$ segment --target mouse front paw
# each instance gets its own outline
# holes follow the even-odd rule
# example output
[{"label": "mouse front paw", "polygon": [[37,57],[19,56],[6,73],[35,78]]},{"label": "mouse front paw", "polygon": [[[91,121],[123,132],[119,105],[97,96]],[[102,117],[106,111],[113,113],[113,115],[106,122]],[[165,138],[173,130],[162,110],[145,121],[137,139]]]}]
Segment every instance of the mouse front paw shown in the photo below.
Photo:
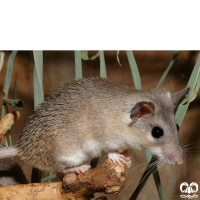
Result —
[{"label": "mouse front paw", "polygon": [[128,156],[126,156],[117,152],[111,152],[109,153],[108,154],[108,158],[112,160],[115,165],[117,165],[117,164],[121,166],[124,164],[125,165],[128,167],[130,167],[132,163],[130,157]]},{"label": "mouse front paw", "polygon": [[129,156],[129,159],[126,164],[127,168],[130,168],[132,164],[131,158]]},{"label": "mouse front paw", "polygon": [[121,154],[122,154],[126,157],[127,163],[127,165],[126,163],[127,168],[130,168],[132,164],[131,158],[129,154],[129,151],[128,150],[124,150]]},{"label": "mouse front paw", "polygon": [[64,170],[63,173],[65,174],[71,172],[75,172],[77,174],[83,174],[91,168],[91,166],[89,165],[83,165],[81,166],[69,169]]},{"label": "mouse front paw", "polygon": [[89,165],[82,165],[82,166],[75,168],[75,173],[80,174],[82,173],[83,174],[91,168],[91,166]]}]

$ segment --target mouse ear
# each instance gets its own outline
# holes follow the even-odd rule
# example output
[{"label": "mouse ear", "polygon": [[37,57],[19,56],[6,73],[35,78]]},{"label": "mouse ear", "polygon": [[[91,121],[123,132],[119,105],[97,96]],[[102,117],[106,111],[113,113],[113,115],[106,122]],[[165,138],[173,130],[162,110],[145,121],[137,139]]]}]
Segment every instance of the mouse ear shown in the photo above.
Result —
[{"label": "mouse ear", "polygon": [[130,118],[134,120],[139,118],[145,115],[152,115],[154,113],[155,109],[155,107],[153,103],[149,102],[142,101],[142,102],[135,103],[137,104],[132,108]]},{"label": "mouse ear", "polygon": [[190,88],[188,88],[190,87],[186,88],[175,93],[171,94],[171,98],[174,105],[174,107],[178,107],[177,106],[183,99],[188,98],[188,93],[189,95]]}]

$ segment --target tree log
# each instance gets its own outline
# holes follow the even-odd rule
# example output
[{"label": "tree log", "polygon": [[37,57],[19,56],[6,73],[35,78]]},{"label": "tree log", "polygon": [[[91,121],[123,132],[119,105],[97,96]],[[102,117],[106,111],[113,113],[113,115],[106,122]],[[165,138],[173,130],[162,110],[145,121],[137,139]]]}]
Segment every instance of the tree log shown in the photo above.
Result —
[{"label": "tree log", "polygon": [[[93,198],[93,194],[97,192],[103,192],[109,194],[115,194],[119,193],[122,189],[124,185],[126,177],[126,172],[124,164],[123,166],[116,165],[108,158],[103,164],[96,168],[90,169],[86,173],[78,175],[74,173],[68,173],[64,175],[63,182],[40,183],[21,185],[10,186],[0,187],[0,200],[5,200],[9,199],[16,200],[28,200],[26,199],[33,200],[58,200],[62,199],[67,200],[89,200]],[[108,199],[105,197],[100,197],[96,199]]]}]

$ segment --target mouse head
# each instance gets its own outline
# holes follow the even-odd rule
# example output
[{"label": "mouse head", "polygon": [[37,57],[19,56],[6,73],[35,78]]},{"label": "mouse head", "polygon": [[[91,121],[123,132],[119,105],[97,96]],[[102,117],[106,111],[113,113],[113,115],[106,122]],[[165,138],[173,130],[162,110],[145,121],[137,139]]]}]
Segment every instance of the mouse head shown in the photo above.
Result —
[{"label": "mouse head", "polygon": [[173,94],[168,93],[150,92],[142,96],[142,100],[135,103],[130,112],[130,117],[132,121],[130,124],[130,128],[133,128],[139,141],[141,141],[141,146],[148,149],[161,160],[167,163],[174,164],[182,164],[183,160],[182,159],[182,149],[179,143],[179,136],[178,132],[180,127],[175,123],[175,112],[180,102],[185,98],[189,91],[189,87],[185,89],[180,91]]}]

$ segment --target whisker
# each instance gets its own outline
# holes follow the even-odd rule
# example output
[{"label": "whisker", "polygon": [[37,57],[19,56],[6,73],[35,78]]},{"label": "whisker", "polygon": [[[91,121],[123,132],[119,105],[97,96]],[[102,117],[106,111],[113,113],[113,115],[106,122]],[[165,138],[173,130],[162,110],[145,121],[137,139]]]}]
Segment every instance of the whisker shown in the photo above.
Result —
[{"label": "whisker", "polygon": [[[186,141],[184,144],[181,145],[183,147],[189,146],[200,141],[200,139],[198,139],[199,138],[199,136],[194,137],[190,141],[193,141],[191,143],[187,144],[188,141]],[[195,140],[196,139],[196,137],[198,137],[197,140]],[[194,141],[194,142],[193,142]],[[186,145],[185,145],[186,144]]]},{"label": "whisker", "polygon": [[191,147],[189,148],[183,148],[183,150],[194,149],[199,147]]},{"label": "whisker", "polygon": [[147,179],[146,178],[147,176],[152,173],[153,175],[155,171],[156,173],[157,168],[156,167],[153,171],[149,171],[148,174],[145,175],[141,181],[140,179],[140,181],[136,188],[142,183],[143,183],[144,179],[145,181],[145,178],[146,180],[144,183],[146,183],[148,179]]},{"label": "whisker", "polygon": [[[140,165],[136,167],[135,167],[127,172],[127,175],[129,173],[140,166],[146,164],[144,163],[148,163],[148,161],[146,161]],[[152,166],[154,162],[150,164],[148,168]],[[147,167],[143,168],[142,170],[146,168]],[[159,163],[159,160],[158,161]],[[155,162],[156,162],[156,161],[155,160]]]},{"label": "whisker", "polygon": [[148,156],[150,157],[145,157],[138,159],[134,159],[131,161],[136,161],[145,159],[150,158],[153,156]]},{"label": "whisker", "polygon": [[[133,180],[133,177],[135,177],[141,173],[139,172],[142,172],[145,168],[146,170],[146,167],[142,169],[131,177],[131,180],[127,183],[126,187],[124,187],[119,196],[121,197],[125,190],[129,187]],[[158,160],[154,161],[154,162],[150,164],[148,168],[152,166],[153,164],[157,164],[159,161],[160,160],[156,161]]]},{"label": "whisker", "polygon": [[[184,152],[183,156],[187,157],[188,159],[188,154],[192,154],[190,155],[195,156],[197,157],[197,155],[194,153],[188,152]],[[199,157],[200,156],[198,156],[198,157]]]},{"label": "whisker", "polygon": [[197,143],[195,142],[197,141],[193,142],[187,145],[184,145],[183,148],[191,145],[195,143]]},{"label": "whisker", "polygon": [[152,173],[154,174],[165,164],[167,164],[163,161],[160,166],[159,166],[155,172]]},{"label": "whisker", "polygon": [[128,171],[126,172],[129,173],[135,169],[149,162],[147,161],[145,161],[145,162],[137,166],[132,169],[131,169]]},{"label": "whisker", "polygon": [[[144,179],[145,181],[146,177],[150,175],[150,173],[154,174],[163,166],[164,162],[162,162],[161,166],[157,168],[155,167],[156,168],[152,171],[151,169],[148,173],[149,174],[145,174],[147,175],[143,177],[142,180],[141,180],[136,188],[142,183],[143,183]],[[148,179],[144,182],[144,185],[146,183]]]},{"label": "whisker", "polygon": [[[153,168],[148,171],[146,175],[144,175],[144,176],[139,182],[136,188],[142,183],[145,178],[146,180],[146,176],[147,177],[152,173],[154,172],[154,168],[153,170],[154,166],[156,170],[157,169],[156,166],[156,165],[159,161],[160,160],[156,161],[153,163],[152,162],[153,165],[150,166],[150,164],[148,168],[145,169],[147,169],[151,167],[152,166]],[[155,162],[156,162],[156,163],[155,164]]]}]

